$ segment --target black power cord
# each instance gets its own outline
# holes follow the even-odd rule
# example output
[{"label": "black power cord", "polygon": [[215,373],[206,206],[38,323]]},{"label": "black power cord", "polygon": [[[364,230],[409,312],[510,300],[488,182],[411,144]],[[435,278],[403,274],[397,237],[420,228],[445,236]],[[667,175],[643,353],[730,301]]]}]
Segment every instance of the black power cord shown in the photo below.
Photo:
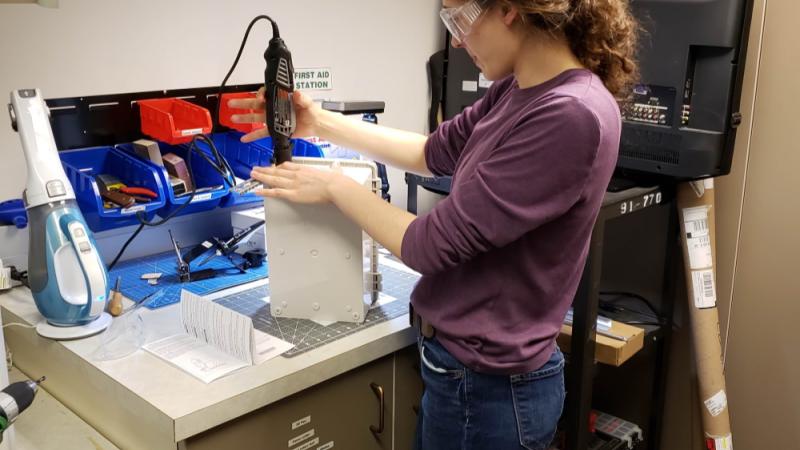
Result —
[{"label": "black power cord", "polygon": [[[195,181],[194,173],[192,167],[192,155],[195,153],[199,154],[208,164],[222,176],[224,183],[231,187],[235,186],[235,181],[233,177],[233,171],[228,162],[215,146],[212,139],[204,135],[196,135],[192,140],[187,153],[186,163],[190,178]],[[140,223],[138,227],[123,245],[117,255],[109,265],[107,270],[112,270],[118,262],[128,247],[145,226],[156,227],[164,224],[181,212],[186,207],[191,204],[196,194],[196,186],[192,190],[184,203],[179,206],[168,215],[162,219],[157,221],[147,221],[144,212],[137,212],[136,216]],[[208,145],[214,159],[213,160],[204,152],[197,147],[197,141],[202,141]]]},{"label": "black power cord", "polygon": [[636,300],[645,305],[652,313],[655,317],[661,317],[658,311],[650,301],[645,297],[635,293],[630,292],[614,291],[602,291],[598,294],[613,296],[613,298],[609,300],[606,300],[606,302],[611,303],[627,298],[631,298]]},{"label": "black power cord", "polygon": [[[612,291],[601,291],[599,295],[607,295],[613,297],[609,299],[600,299],[600,308],[609,313],[613,313],[626,312],[635,314],[648,320],[625,320],[624,323],[631,325],[643,325],[662,326],[666,323],[666,319],[661,317],[658,311],[648,299],[638,294],[630,292]],[[615,304],[624,300],[634,300],[646,306],[651,313],[644,312],[638,309]]]},{"label": "black power cord", "polygon": [[24,286],[30,288],[28,278],[28,270],[23,271],[19,271],[16,267],[12,265],[7,267],[10,269],[10,275],[11,279],[20,283]]},{"label": "black power cord", "polygon": [[[194,181],[194,176],[191,162],[192,154],[196,152],[222,175],[224,181],[232,188],[235,184],[233,172],[227,160],[218,151],[212,140],[207,135],[196,135],[192,140],[187,155],[187,168],[190,176]],[[221,107],[223,90],[239,62],[253,26],[260,20],[268,20],[271,24],[274,38],[280,37],[278,26],[276,22],[267,15],[259,15],[249,23],[234,61],[219,87],[217,101],[216,122],[219,123],[219,115]],[[159,221],[153,222],[147,221],[143,212],[137,213],[137,217],[140,222],[139,226],[123,245],[118,253],[109,265],[108,270],[112,270],[118,262],[130,244],[146,225],[153,227],[163,225],[176,215],[192,202],[195,196],[195,190],[193,190],[185,203],[181,205],[166,217]],[[197,149],[197,140],[205,141],[217,162],[212,162],[205,153]]]},{"label": "black power cord", "polygon": [[223,80],[218,91],[217,102],[217,123],[219,123],[219,117],[222,101],[223,90],[232,74],[237,66],[247,42],[250,33],[254,25],[261,20],[266,20],[271,23],[273,34],[273,38],[279,38],[280,35],[277,23],[267,15],[259,15],[252,20],[249,24],[244,35],[235,59],[232,65]]}]

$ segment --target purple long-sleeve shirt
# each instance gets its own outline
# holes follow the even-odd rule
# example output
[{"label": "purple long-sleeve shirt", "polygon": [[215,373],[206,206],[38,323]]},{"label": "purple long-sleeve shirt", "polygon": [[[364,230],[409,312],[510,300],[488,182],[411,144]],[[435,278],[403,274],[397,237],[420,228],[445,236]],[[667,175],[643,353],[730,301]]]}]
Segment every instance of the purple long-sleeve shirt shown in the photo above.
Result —
[{"label": "purple long-sleeve shirt", "polygon": [[413,308],[436,327],[438,340],[458,359],[473,370],[486,373],[513,374],[536,370],[547,361],[554,348],[556,338],[579,283],[594,222],[617,159],[621,122],[617,103],[597,76],[586,70],[576,68],[534,87],[520,89],[512,76],[495,83],[481,100],[452,120],[442,124],[428,139],[425,149],[427,165],[435,175],[453,175],[452,192],[427,214],[412,221],[402,241],[402,261],[423,274],[412,295]]}]

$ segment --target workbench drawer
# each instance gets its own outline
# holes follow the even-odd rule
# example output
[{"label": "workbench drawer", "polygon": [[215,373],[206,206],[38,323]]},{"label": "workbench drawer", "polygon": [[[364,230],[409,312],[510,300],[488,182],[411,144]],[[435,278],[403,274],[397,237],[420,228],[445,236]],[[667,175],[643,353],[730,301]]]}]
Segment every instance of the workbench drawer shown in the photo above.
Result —
[{"label": "workbench drawer", "polygon": [[418,415],[420,410],[421,400],[424,388],[420,371],[420,359],[417,345],[413,345],[395,353],[395,386],[394,429],[395,439],[394,448],[398,450],[409,450],[414,448]]},{"label": "workbench drawer", "polygon": [[393,375],[394,355],[390,355],[346,373],[326,382],[186,440],[185,450],[253,449],[264,450],[304,450],[333,449],[388,450],[392,448]]}]

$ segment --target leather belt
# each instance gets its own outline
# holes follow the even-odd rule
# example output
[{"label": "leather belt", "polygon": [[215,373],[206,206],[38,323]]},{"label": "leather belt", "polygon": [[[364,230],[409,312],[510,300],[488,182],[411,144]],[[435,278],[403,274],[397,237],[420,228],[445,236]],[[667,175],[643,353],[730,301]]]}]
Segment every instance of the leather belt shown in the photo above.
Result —
[{"label": "leather belt", "polygon": [[436,333],[436,331],[432,324],[426,320],[414,310],[413,306],[409,305],[409,313],[410,325],[418,329],[420,334],[425,337],[430,339],[434,337]]}]

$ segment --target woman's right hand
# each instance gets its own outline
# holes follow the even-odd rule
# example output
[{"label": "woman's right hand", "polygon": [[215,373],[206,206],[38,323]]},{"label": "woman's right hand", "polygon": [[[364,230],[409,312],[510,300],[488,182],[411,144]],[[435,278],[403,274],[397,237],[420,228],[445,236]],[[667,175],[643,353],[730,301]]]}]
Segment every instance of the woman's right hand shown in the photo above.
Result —
[{"label": "woman's right hand", "polygon": [[[318,136],[317,126],[322,109],[311,98],[299,91],[295,91],[292,96],[296,117],[296,129],[294,135],[298,137]],[[231,118],[234,123],[265,123],[266,118],[265,109],[265,88],[261,86],[255,99],[232,99],[228,101],[228,107],[235,109],[251,109],[259,112],[247,114],[234,114]],[[269,136],[268,128],[264,127],[242,136],[241,142],[249,142]]]}]

